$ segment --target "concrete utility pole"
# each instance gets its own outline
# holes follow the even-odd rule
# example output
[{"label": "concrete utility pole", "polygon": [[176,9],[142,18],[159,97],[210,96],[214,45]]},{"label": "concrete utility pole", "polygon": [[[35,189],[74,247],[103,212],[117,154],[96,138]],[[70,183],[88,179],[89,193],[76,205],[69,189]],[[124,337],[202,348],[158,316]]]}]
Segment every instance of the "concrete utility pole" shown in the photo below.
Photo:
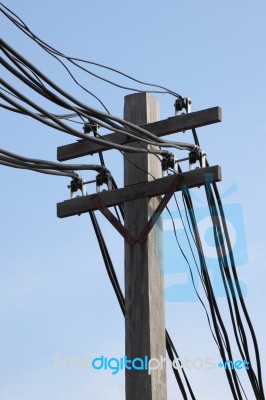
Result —
[{"label": "concrete utility pole", "polygon": [[[125,352],[129,360],[149,358],[164,359],[166,346],[164,312],[164,299],[162,265],[162,229],[159,218],[155,225],[156,217],[161,213],[175,191],[179,191],[184,187],[190,188],[204,185],[206,181],[206,174],[211,174],[215,183],[221,180],[221,171],[219,166],[199,168],[194,170],[162,178],[162,169],[160,161],[155,155],[142,153],[130,153],[124,152],[124,188],[103,191],[90,195],[85,195],[67,200],[57,204],[57,214],[59,218],[63,218],[91,211],[99,210],[113,225],[125,239],[125,312],[126,344]],[[125,97],[124,119],[142,127],[159,138],[171,134],[219,122],[221,121],[221,109],[218,107],[168,118],[159,122],[159,105],[158,100],[146,93],[132,94]],[[166,400],[166,367],[164,361],[163,368],[152,369],[150,376],[147,370],[126,369],[126,400]],[[59,147],[57,151],[57,160],[62,161],[110,150],[110,143],[145,148],[146,144],[137,142],[127,135],[116,132],[105,135],[106,143],[94,143],[89,140],[84,140]],[[123,203],[125,212],[125,221],[123,226],[108,208]],[[160,195],[165,195],[161,201]]]},{"label": "concrete utility pole", "polygon": [[[163,274],[161,270],[162,250],[162,232],[159,228],[158,223],[150,233],[144,243],[131,246],[125,239],[125,306],[126,356],[131,360],[138,358],[144,359],[144,357],[160,359],[165,358],[166,353],[165,336],[164,297]],[[162,369],[153,369],[149,376],[148,371],[126,370],[126,400],[166,400],[166,367],[164,362]],[[155,155],[139,153],[129,153],[124,160],[124,186],[150,181],[162,177],[162,172],[160,160]],[[159,101],[148,93],[137,93],[125,97],[124,114],[124,119],[137,125],[141,125],[159,121]],[[159,197],[144,197],[125,204],[125,226],[136,238],[147,224],[160,201]],[[131,146],[137,147],[142,146],[134,141]]]}]

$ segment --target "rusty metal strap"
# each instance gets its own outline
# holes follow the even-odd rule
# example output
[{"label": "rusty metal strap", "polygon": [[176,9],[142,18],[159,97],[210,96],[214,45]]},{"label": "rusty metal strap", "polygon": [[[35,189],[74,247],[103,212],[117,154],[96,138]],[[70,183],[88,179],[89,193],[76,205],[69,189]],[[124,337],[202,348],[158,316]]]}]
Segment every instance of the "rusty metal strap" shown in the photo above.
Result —
[{"label": "rusty metal strap", "polygon": [[107,219],[117,230],[124,238],[124,239],[128,241],[129,244],[133,245],[137,242],[136,241],[129,231],[128,231],[112,213],[106,206],[102,201],[98,195],[93,195],[92,200],[99,210]]},{"label": "rusty metal strap", "polygon": [[140,234],[137,240],[138,243],[143,243],[160,216],[162,212],[165,208],[173,195],[178,188],[180,186],[184,179],[181,175],[177,175],[175,179],[171,185],[163,198],[157,207],[153,214],[144,228]]},{"label": "rusty metal strap", "polygon": [[136,240],[129,231],[111,212],[106,206],[98,195],[93,195],[91,199],[97,208],[117,230],[131,246],[135,245],[137,243],[142,244],[145,240],[166,206],[175,192],[181,184],[184,179],[181,175],[177,175],[175,179],[164,196],[146,225]]}]

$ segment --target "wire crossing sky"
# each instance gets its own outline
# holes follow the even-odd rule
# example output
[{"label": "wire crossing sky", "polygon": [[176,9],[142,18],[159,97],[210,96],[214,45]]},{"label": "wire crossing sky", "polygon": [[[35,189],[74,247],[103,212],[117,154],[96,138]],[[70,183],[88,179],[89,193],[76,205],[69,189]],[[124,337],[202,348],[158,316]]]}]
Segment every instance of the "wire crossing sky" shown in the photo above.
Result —
[{"label": "wire crossing sky", "polygon": [[[79,164],[66,164],[46,161],[53,158],[58,145],[67,143],[67,138],[72,136],[105,144],[104,134],[111,131],[125,134],[140,141],[143,145],[138,151],[147,152],[146,145],[160,145],[160,151],[147,150],[157,156],[167,157],[171,151],[179,158],[187,157],[190,151],[202,152],[201,143],[213,165],[220,162],[227,178],[222,187],[229,187],[228,175],[233,177],[240,185],[251,172],[250,163],[244,163],[238,151],[240,142],[248,145],[251,125],[258,140],[263,144],[265,124],[253,126],[246,116],[244,125],[239,117],[243,111],[240,105],[244,99],[233,88],[242,87],[242,69],[249,71],[245,87],[259,99],[263,87],[250,71],[250,63],[242,63],[238,70],[233,65],[244,60],[244,52],[235,57],[231,41],[244,47],[239,31],[244,32],[244,20],[257,21],[251,36],[245,43],[245,49],[256,59],[257,77],[261,76],[265,60],[259,50],[263,29],[260,22],[259,3],[251,10],[246,3],[240,10],[234,6],[229,21],[238,21],[239,30],[235,36],[225,35],[220,24],[200,26],[196,19],[197,5],[193,4],[191,17],[186,6],[178,6],[168,2],[163,12],[170,11],[170,6],[196,24],[188,35],[188,41],[195,50],[192,56],[185,52],[186,44],[179,44],[190,63],[182,63],[172,53],[170,43],[158,37],[163,52],[172,60],[167,64],[168,74],[160,74],[160,65],[167,58],[155,57],[156,51],[145,54],[145,44],[134,39],[128,61],[120,52],[110,52],[106,45],[107,20],[104,28],[90,29],[90,33],[97,34],[98,45],[90,42],[90,57],[84,56],[85,52],[80,40],[80,26],[66,5],[59,17],[71,20],[77,29],[72,32],[71,40],[60,42],[64,28],[56,24],[50,33],[40,21],[40,13],[48,18],[49,6],[41,4],[40,8],[8,4],[9,10],[1,3],[3,29],[1,66],[1,88],[3,127],[0,161],[2,174],[7,183],[9,199],[3,199],[3,208],[13,206],[18,212],[18,219],[13,222],[2,213],[4,238],[6,245],[2,252],[4,264],[11,267],[3,269],[3,301],[4,329],[2,340],[8,349],[16,349],[16,368],[8,357],[8,350],[4,354],[6,384],[3,389],[3,398],[17,398],[12,383],[13,375],[23,365],[23,372],[17,387],[29,398],[29,384],[35,376],[31,393],[39,393],[45,382],[49,382],[46,394],[62,390],[66,377],[68,382],[64,398],[72,393],[82,398],[89,392],[92,398],[105,398],[102,381],[111,388],[115,399],[124,398],[123,378],[98,375],[93,371],[79,371],[74,377],[72,368],[59,367],[53,362],[57,353],[69,360],[74,351],[78,359],[97,357],[104,352],[114,356],[123,355],[123,322],[116,305],[109,279],[123,311],[123,263],[121,238],[112,239],[114,234],[104,220],[91,213],[91,220],[108,274],[103,270],[99,252],[89,250],[90,261],[82,248],[96,249],[96,237],[92,238],[87,219],[76,219],[65,223],[68,227],[59,227],[51,210],[57,201],[67,198],[68,193],[57,178],[35,175],[22,171],[18,173],[18,168],[54,175],[76,179],[78,170],[95,179],[95,174],[110,170],[122,187],[122,177],[116,150],[109,153],[104,161],[102,154],[87,158]],[[171,337],[167,335],[167,348],[170,359],[198,355],[199,348],[205,358],[217,357],[217,362],[240,358],[251,361],[251,367],[245,371],[230,370],[204,371],[174,371],[178,386],[172,380],[168,370],[168,398],[175,398],[182,393],[182,398],[213,398],[217,387],[227,385],[227,399],[264,398],[262,383],[261,361],[265,360],[265,349],[261,339],[264,328],[255,310],[261,306],[253,296],[264,295],[261,284],[264,270],[260,268],[262,257],[249,272],[239,269],[230,240],[223,207],[224,199],[216,184],[206,182],[205,191],[187,191],[172,204],[169,211],[177,246],[173,251],[178,260],[183,257],[187,264],[187,276],[191,276],[198,303],[174,302],[166,303],[167,324]],[[182,79],[178,91],[187,92],[198,110],[220,103],[226,117],[223,123],[225,133],[221,133],[221,127],[201,128],[199,141],[196,132],[176,136],[173,142],[159,139],[147,131],[119,118],[123,93],[115,94],[118,89],[129,91],[149,91],[161,97],[162,112],[165,117],[174,115],[173,102],[183,97],[175,91],[165,88],[175,86]],[[201,199],[209,210],[220,276],[227,295],[224,299],[217,298],[212,278],[204,254],[204,238],[198,230],[196,193],[200,193]],[[252,197],[244,185],[237,201],[246,206],[247,235],[252,238],[249,245],[250,263],[262,253],[264,235],[254,214],[257,193],[265,191],[258,179],[253,184]],[[206,53],[200,56],[201,64],[197,63],[197,40],[201,37],[210,52],[213,43],[210,34],[211,26],[222,39],[222,55],[215,61]],[[183,223],[193,260],[187,258],[179,241],[179,232],[172,214],[173,208],[182,206],[186,217]],[[189,315],[196,312],[199,316],[190,336],[196,335],[193,345],[185,333],[192,321]],[[118,150],[124,155],[133,148],[109,142],[110,148]],[[21,207],[30,207],[31,213],[26,224],[27,212],[19,212],[17,195],[19,189]],[[126,14],[133,33],[134,19],[122,6],[118,9],[121,16]],[[248,281],[250,293],[244,298],[241,289],[243,276]],[[216,74],[211,71],[210,64],[221,70],[226,79],[216,80]],[[168,18],[164,34],[168,41],[174,25]],[[18,226],[28,226],[20,243],[15,238],[19,230]],[[139,80],[131,76],[149,76],[148,80],[166,82],[162,85],[146,83],[146,78]],[[73,301],[63,305],[62,300],[70,288]],[[28,262],[24,252],[31,242],[29,255],[39,262]],[[111,32],[117,49],[120,45],[116,35],[122,27]],[[90,281],[99,282],[102,296],[98,295]],[[43,217],[39,217],[38,196],[42,196]],[[259,169],[261,158],[256,154],[252,167]],[[108,315],[112,315],[112,329],[105,327]],[[212,5],[208,9],[208,14],[215,20],[215,10]],[[227,15],[227,6],[219,7],[220,15]],[[176,318],[182,322],[182,332],[176,329]],[[44,345],[39,357],[35,357],[41,341]],[[210,381],[209,373],[214,375],[213,385],[203,384]],[[137,58],[132,57],[137,43],[139,52]],[[178,167],[186,170],[189,162],[185,161]],[[26,306],[27,313],[19,311],[19,304]],[[138,86],[134,89],[125,81],[132,81]],[[122,220],[123,208],[115,211]],[[14,239],[17,247],[16,254],[12,255]],[[43,309],[44,301],[49,305],[44,312],[36,312]],[[257,239],[253,242],[251,233],[254,229]],[[53,12],[54,18],[59,11],[57,4]],[[120,68],[108,67],[108,64],[125,66]],[[156,12],[152,15],[157,20],[162,16]],[[58,316],[57,310],[61,310],[59,323],[55,322]],[[42,316],[40,320],[33,322],[36,314]],[[81,58],[69,56],[65,54],[80,54]],[[55,326],[54,333],[44,327]],[[22,350],[21,343],[23,336],[26,347]],[[73,264],[79,267],[73,276]],[[38,232],[38,236],[30,233],[31,228]],[[228,63],[217,64],[227,57]],[[88,191],[96,192],[90,183]],[[147,29],[144,23],[139,34]],[[106,300],[110,309],[106,315]],[[146,69],[152,62],[156,67]],[[257,292],[253,290],[256,277]],[[200,289],[197,284],[198,277],[202,285]],[[91,330],[97,320],[98,328]],[[251,246],[258,246],[255,254]],[[65,252],[66,248],[72,248],[73,252]],[[236,163],[242,166],[239,170],[235,168]],[[80,20],[82,14],[75,8]],[[85,61],[92,58],[100,62]],[[166,275],[166,285],[171,277]],[[200,10],[203,19],[207,16]],[[133,72],[123,73],[119,69]],[[80,8],[87,8],[80,2]],[[68,327],[66,336],[64,326]]]}]

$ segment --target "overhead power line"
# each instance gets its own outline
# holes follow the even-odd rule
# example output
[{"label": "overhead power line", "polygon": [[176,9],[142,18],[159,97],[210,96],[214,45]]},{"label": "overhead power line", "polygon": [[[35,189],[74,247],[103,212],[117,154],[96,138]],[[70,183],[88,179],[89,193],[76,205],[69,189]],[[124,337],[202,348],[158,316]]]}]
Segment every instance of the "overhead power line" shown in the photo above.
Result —
[{"label": "overhead power line", "polygon": [[[152,87],[161,90],[151,90],[147,92],[168,94],[183,100],[181,95],[160,85],[143,82],[114,68],[95,62],[65,55],[36,36],[22,20],[2,3],[0,3],[0,11],[19,29],[43,49],[47,53],[61,63],[75,83],[98,101],[105,110],[104,112],[91,107],[70,94],[47,76],[21,54],[1,38],[0,45],[4,55],[0,60],[5,69],[35,94],[39,95],[42,100],[62,108],[62,113],[52,113],[4,79],[0,78],[1,88],[1,98],[5,101],[1,105],[4,109],[31,117],[53,128],[81,139],[104,145],[112,149],[118,149],[126,159],[125,153],[151,153],[160,159],[159,155],[168,156],[169,152],[161,148],[170,148],[186,151],[202,152],[196,130],[192,130],[194,143],[187,143],[164,140],[143,128],[111,114],[103,102],[93,93],[78,81],[66,63],[70,64],[94,77],[119,88],[141,93],[143,90],[119,84],[83,66],[89,64],[104,70],[108,70],[141,85]],[[255,332],[243,298],[238,278],[234,256],[222,203],[217,186],[215,182],[205,182],[205,193],[211,219],[221,280],[227,297],[227,303],[233,335],[229,335],[227,322],[222,314],[215,296],[214,287],[211,281],[201,236],[198,227],[196,211],[188,188],[183,188],[182,197],[188,225],[188,231],[182,218],[182,222],[193,259],[194,264],[190,263],[179,242],[173,217],[170,213],[177,245],[188,266],[194,289],[205,311],[211,333],[224,363],[229,359],[234,360],[234,350],[232,343],[234,338],[241,357],[250,363],[250,367],[246,372],[256,400],[265,400],[263,388],[260,354]],[[100,152],[100,164],[66,164],[26,157],[0,149],[0,164],[9,167],[31,170],[41,173],[81,179],[76,171],[83,170],[101,173],[108,172]],[[108,275],[113,287],[121,309],[125,316],[125,300],[103,235],[94,212],[89,213],[101,251]],[[97,125],[138,141],[140,148],[113,143],[97,132],[85,133],[86,123]],[[241,400],[247,397],[240,379],[235,369],[226,368],[225,372],[234,400]],[[196,399],[184,370],[180,372],[174,369],[177,382],[184,399]],[[171,360],[178,356],[172,340],[166,330],[166,349]],[[194,273],[198,273],[206,299],[200,296],[194,282]],[[115,211],[119,219],[123,219],[124,213],[123,204]],[[62,120],[83,125],[83,131],[74,128]],[[113,189],[118,189],[112,176]],[[255,355],[255,363],[251,356],[254,349]],[[252,350],[249,341],[248,333],[252,340]],[[76,118],[80,121],[70,121],[70,118]],[[133,163],[138,169],[145,170]],[[181,213],[176,198],[176,205]],[[182,172],[179,164],[179,173]]]},{"label": "overhead power line", "polygon": [[[78,84],[79,84],[75,79],[69,70],[63,62],[58,57],[65,59],[78,68],[99,79],[119,88],[124,89],[128,91],[139,92],[158,93],[169,94],[180,99],[182,99],[181,95],[163,86],[157,84],[145,82],[135,78],[129,75],[114,68],[92,61],[75,57],[68,56],[57,50],[53,47],[49,45],[32,32],[22,19],[19,17],[2,3],[1,4],[0,11],[18,28],[25,34],[41,47],[48,53],[57,59],[63,65],[74,80]],[[91,71],[79,64],[78,62],[93,65],[102,69],[108,70],[135,82],[141,85],[153,87],[161,90],[142,90],[122,85],[114,82],[95,73]],[[93,94],[83,87],[90,94],[94,97],[105,107],[98,97]]]},{"label": "overhead power line", "polygon": [[[162,147],[169,147],[176,148],[180,150],[194,150],[199,148],[189,143],[171,142],[162,139],[144,129],[118,117],[101,112],[92,108],[76,99],[71,95],[66,92],[52,81],[3,40],[1,38],[0,43],[0,47],[11,55],[20,61],[29,68],[63,97],[59,97],[38,83],[32,82],[33,78],[30,80],[12,67],[2,58],[2,64],[14,75],[40,94],[56,103],[70,110],[76,111],[77,114],[85,118],[88,118],[103,127],[111,129],[115,132],[127,135],[152,145],[159,145]],[[6,88],[23,101],[35,108],[36,110],[45,115],[55,122],[67,132],[80,138],[103,144],[102,139],[85,135],[55,119],[54,115],[48,112],[33,102],[2,79],[1,82]],[[132,149],[132,147],[112,143],[113,148],[129,152],[148,152],[158,154],[166,154],[166,151],[150,149]],[[10,103],[5,94],[1,97]],[[74,106],[68,102],[64,98],[68,99],[76,105]],[[56,127],[52,123],[51,127]],[[36,120],[39,118],[35,116]]]}]

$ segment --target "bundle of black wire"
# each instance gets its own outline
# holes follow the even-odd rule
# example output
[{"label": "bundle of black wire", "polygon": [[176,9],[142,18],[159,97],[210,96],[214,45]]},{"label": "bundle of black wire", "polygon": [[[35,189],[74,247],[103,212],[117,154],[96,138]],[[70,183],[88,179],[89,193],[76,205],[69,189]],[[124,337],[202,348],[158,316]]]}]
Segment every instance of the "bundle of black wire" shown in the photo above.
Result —
[{"label": "bundle of black wire", "polygon": [[[107,145],[124,153],[133,151],[166,154],[166,151],[156,151],[145,148],[137,149],[108,142],[99,135],[89,136],[60,121],[78,116],[80,121],[73,121],[83,124],[89,119],[93,122],[119,133],[125,134],[146,144],[158,144],[165,147],[173,147],[183,150],[190,150],[199,146],[196,130],[193,129],[194,145],[187,143],[176,143],[160,140],[149,132],[110,114],[107,108],[99,98],[79,83],[62,59],[66,60],[76,67],[117,87],[138,92],[142,90],[124,86],[111,81],[85,68],[82,63],[91,64],[104,69],[108,69],[138,83],[155,87],[163,90],[152,90],[148,92],[168,93],[178,98],[183,98],[178,94],[162,86],[143,82],[112,68],[90,61],[67,56],[47,44],[30,31],[26,24],[14,13],[1,3],[0,11],[18,28],[59,62],[60,62],[77,85],[98,100],[105,110],[107,114],[94,109],[82,103],[59,87],[42,73],[32,64],[5,42],[1,39],[1,48],[7,59],[1,58],[2,65],[17,78],[41,96],[59,106],[71,111],[70,115],[58,116],[49,112],[42,107],[36,104],[1,78],[3,86],[1,97],[10,105],[4,104],[0,105],[11,111],[30,116],[49,126],[82,139],[88,140]],[[207,183],[205,187],[208,203],[213,224],[213,230],[222,280],[225,290],[234,334],[241,357],[249,362],[251,366],[247,372],[256,400],[265,400],[263,389],[259,350],[255,333],[246,308],[239,283],[233,254],[222,204],[216,183]],[[205,310],[211,331],[224,363],[228,358],[233,359],[229,338],[214,294],[205,259],[191,196],[189,190],[184,190],[183,199],[192,237],[197,246],[200,265],[198,270],[206,295],[210,310],[211,318],[194,285],[197,294]],[[104,168],[104,160],[100,152],[101,166],[88,165],[78,166],[57,164],[42,160],[30,159],[7,152],[3,150],[0,159],[1,164],[18,168],[25,168],[40,172],[72,177],[77,175],[72,171],[79,169],[95,169]],[[89,214],[98,240],[108,275],[117,297],[121,310],[125,315],[125,302],[108,249],[94,212]],[[238,376],[235,370],[226,369],[226,374],[234,400],[242,400],[242,393],[247,398]],[[183,368],[182,372],[183,380],[177,369],[173,368],[178,385],[184,399],[188,399],[188,394],[194,399],[196,399]],[[248,342],[238,305],[239,301],[252,338],[256,357],[257,376],[251,361]],[[179,358],[170,336],[166,330],[166,346],[169,357],[173,362],[175,356]],[[21,102],[27,104],[40,113],[34,112],[23,106]],[[123,207],[119,206],[120,214],[123,220]],[[187,260],[192,278],[193,272]],[[210,317],[213,324],[214,332],[211,326]],[[221,235],[224,231],[225,242]],[[228,260],[225,243],[229,254]],[[196,260],[193,254],[195,264],[198,268]],[[116,215],[120,218],[117,208]],[[45,84],[49,85],[51,89],[47,88]],[[114,180],[113,185],[117,187]],[[180,248],[177,236],[177,242]]]},{"label": "bundle of black wire", "polygon": [[[123,314],[125,317],[125,301],[124,296],[121,289],[110,255],[101,230],[98,223],[95,213],[91,211],[90,216],[92,223],[98,242],[106,269],[107,272]],[[187,391],[191,395],[191,399],[196,400],[196,399],[183,367],[182,370],[182,374],[185,382],[184,384],[182,380],[178,370],[173,367],[173,371],[180,390],[182,394],[184,400],[188,400],[188,396]],[[166,331],[166,348],[170,361],[171,359],[172,364],[175,358],[179,359],[178,354],[167,330]]]},{"label": "bundle of black wire", "polygon": [[[256,400],[265,400],[262,378],[261,366],[259,350],[255,332],[250,319],[241,290],[239,282],[232,248],[229,235],[222,203],[216,182],[206,182],[205,186],[205,190],[213,225],[213,232],[217,253],[217,257],[220,269],[221,276],[225,291],[235,338],[241,357],[248,362],[250,367],[246,369]],[[212,320],[215,332],[215,338],[222,358],[224,363],[228,359],[233,360],[229,339],[228,335],[219,310],[213,291],[204,254],[192,200],[188,189],[184,189],[183,194],[184,205],[187,212],[187,216],[192,227],[192,234],[196,244],[201,268],[201,276],[210,308]],[[241,389],[246,398],[247,398],[240,381],[234,369],[226,369],[227,376],[234,399],[242,399]],[[247,337],[238,304],[239,301],[251,335],[256,357],[257,377],[253,365],[251,360]],[[199,145],[197,134],[193,129],[195,144]]]}]

